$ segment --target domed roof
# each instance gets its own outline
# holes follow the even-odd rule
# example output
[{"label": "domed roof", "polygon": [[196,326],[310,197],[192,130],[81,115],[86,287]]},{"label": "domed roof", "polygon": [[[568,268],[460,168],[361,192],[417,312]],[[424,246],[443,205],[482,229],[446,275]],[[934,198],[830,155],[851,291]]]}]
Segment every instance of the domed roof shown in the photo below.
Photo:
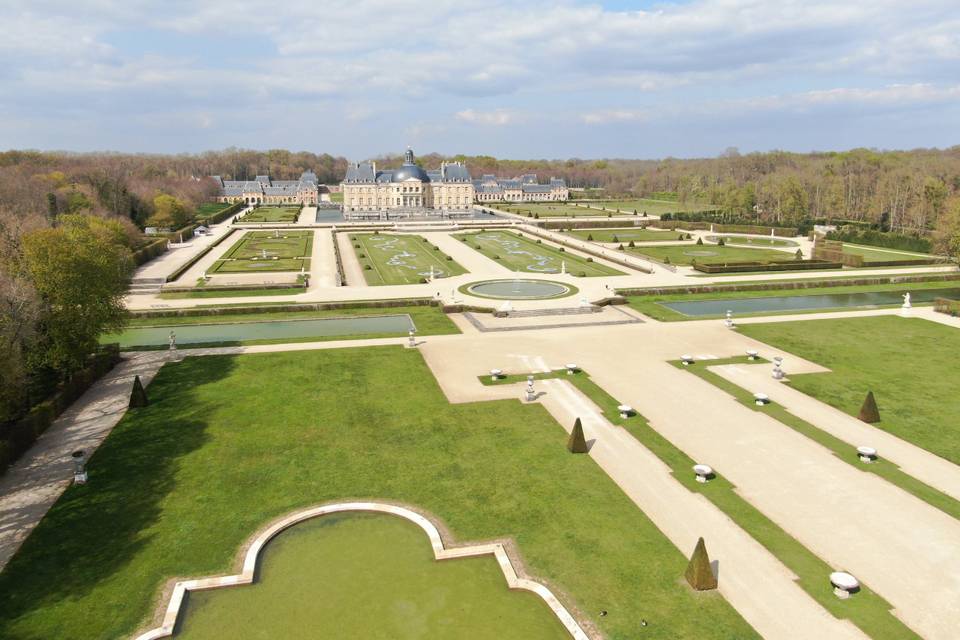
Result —
[{"label": "domed roof", "polygon": [[392,178],[393,182],[401,182],[413,178],[425,182],[430,182],[429,177],[423,169],[414,162],[414,156],[412,150],[408,147],[404,157],[404,163],[399,169],[394,171]]}]

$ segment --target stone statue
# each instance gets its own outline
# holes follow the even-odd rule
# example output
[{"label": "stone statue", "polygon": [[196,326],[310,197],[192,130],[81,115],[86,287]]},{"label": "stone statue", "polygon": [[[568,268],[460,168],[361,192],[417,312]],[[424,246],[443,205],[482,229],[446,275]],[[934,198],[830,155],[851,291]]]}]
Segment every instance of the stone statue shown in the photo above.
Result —
[{"label": "stone statue", "polygon": [[902,306],[904,307],[902,308],[912,308],[911,299],[911,294],[908,292],[902,296],[904,301]]},{"label": "stone statue", "polygon": [[176,339],[176,335],[174,331],[171,331],[168,338],[169,346],[169,350],[177,350]]}]

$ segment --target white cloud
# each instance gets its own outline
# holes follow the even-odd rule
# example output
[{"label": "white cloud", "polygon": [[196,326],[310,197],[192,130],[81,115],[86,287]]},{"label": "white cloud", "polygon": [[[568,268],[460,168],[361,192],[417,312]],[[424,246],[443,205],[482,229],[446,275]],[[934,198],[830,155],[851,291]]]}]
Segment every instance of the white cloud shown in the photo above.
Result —
[{"label": "white cloud", "polygon": [[592,111],[582,114],[581,121],[586,124],[603,124],[648,121],[652,119],[652,115],[649,111],[632,109],[605,109],[601,110]]},{"label": "white cloud", "polygon": [[498,109],[491,111],[479,111],[472,109],[468,109],[457,112],[455,115],[456,120],[463,122],[474,124],[501,126],[516,123],[520,118],[519,114],[505,109]]}]

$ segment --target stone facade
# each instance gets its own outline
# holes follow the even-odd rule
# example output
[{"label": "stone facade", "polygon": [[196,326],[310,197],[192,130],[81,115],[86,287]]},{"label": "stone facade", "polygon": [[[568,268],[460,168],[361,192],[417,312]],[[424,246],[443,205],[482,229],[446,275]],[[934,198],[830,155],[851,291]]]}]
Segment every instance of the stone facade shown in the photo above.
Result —
[{"label": "stone facade", "polygon": [[477,203],[516,202],[548,202],[567,201],[569,197],[569,190],[563,179],[557,178],[551,178],[548,184],[539,184],[536,174],[526,174],[516,178],[509,179],[499,178],[492,175],[485,175],[479,180],[473,180]]},{"label": "stone facade", "polygon": [[439,170],[426,171],[416,164],[412,150],[408,149],[405,154],[403,165],[398,169],[378,170],[374,161],[351,164],[341,185],[344,213],[357,212],[407,212],[412,215],[419,213],[430,214],[470,210],[474,201],[474,186],[465,165],[458,162],[443,162]]},{"label": "stone facade", "polygon": [[211,176],[219,184],[221,191],[217,199],[220,202],[243,202],[247,204],[274,205],[317,205],[320,199],[320,190],[317,177],[313,172],[306,171],[302,174],[299,180],[285,181],[273,181],[266,175],[257,176],[255,180],[249,181],[225,181],[219,176]]}]

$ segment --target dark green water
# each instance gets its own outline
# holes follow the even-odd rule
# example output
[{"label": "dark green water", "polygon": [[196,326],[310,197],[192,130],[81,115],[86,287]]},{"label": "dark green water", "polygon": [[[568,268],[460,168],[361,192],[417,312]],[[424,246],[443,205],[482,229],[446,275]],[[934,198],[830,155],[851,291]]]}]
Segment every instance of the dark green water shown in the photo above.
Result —
[{"label": "dark green water", "polygon": [[187,325],[130,328],[119,334],[105,335],[99,340],[103,343],[118,343],[122,347],[167,345],[171,331],[175,332],[177,344],[229,342],[264,339],[292,339],[316,337],[393,333],[403,334],[416,327],[408,314],[399,315],[303,320],[273,321],[219,324]]},{"label": "dark green water", "polygon": [[251,585],[190,594],[174,638],[194,640],[231,639],[374,639],[407,640],[431,638],[485,640],[505,639],[554,640],[570,637],[540,597],[526,591],[510,591],[493,556],[436,561],[425,533],[416,525],[395,515],[354,513],[328,515],[299,524],[278,535],[263,551],[257,581]]},{"label": "dark green water", "polygon": [[[801,311],[823,309],[850,308],[865,308],[888,305],[902,304],[904,294],[908,289],[901,291],[891,291],[766,297],[758,298],[724,299],[692,301],[661,302],[662,305],[687,316],[713,316],[724,315],[728,309],[735,314],[766,312]],[[960,288],[944,288],[942,289],[922,289],[911,292],[912,303],[930,302],[939,297],[954,299],[960,298]]]}]

